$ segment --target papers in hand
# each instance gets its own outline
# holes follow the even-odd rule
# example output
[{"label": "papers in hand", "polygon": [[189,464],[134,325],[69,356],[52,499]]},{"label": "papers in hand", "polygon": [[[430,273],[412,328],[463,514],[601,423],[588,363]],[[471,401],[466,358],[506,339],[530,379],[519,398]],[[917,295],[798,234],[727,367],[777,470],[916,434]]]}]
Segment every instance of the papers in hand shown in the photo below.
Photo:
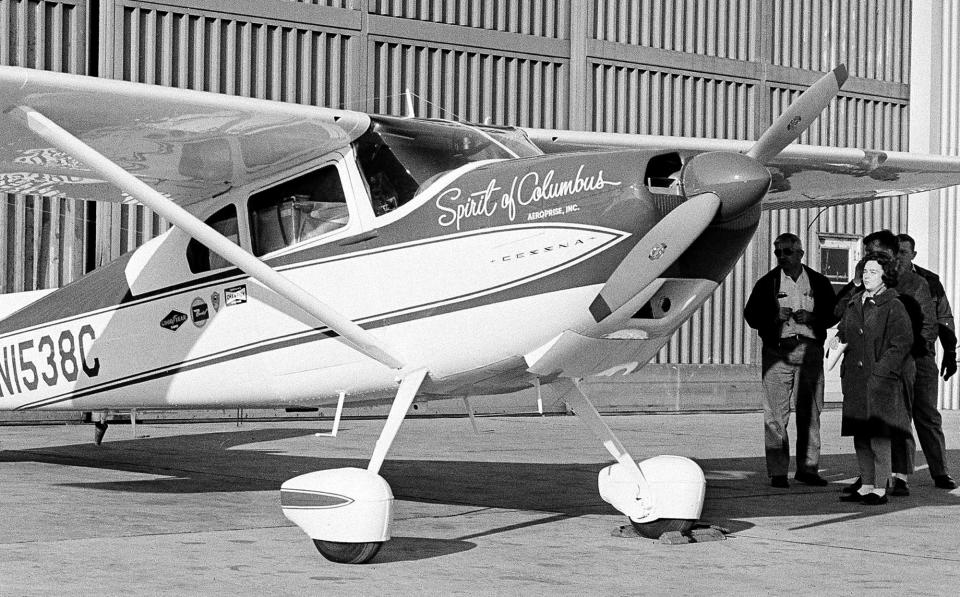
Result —
[{"label": "papers in hand", "polygon": [[848,344],[840,342],[836,339],[829,345],[826,356],[826,368],[828,371],[833,369],[839,361]]}]

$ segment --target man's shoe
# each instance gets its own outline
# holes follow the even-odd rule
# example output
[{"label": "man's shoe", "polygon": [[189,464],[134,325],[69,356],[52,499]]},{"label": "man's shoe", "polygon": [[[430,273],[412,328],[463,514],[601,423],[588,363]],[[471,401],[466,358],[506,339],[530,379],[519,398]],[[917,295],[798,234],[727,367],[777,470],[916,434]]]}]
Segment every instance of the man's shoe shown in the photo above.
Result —
[{"label": "man's shoe", "polygon": [[862,480],[859,476],[855,482],[842,488],[841,491],[842,493],[847,494],[857,493],[857,491],[861,488],[862,484]]},{"label": "man's shoe", "polygon": [[789,483],[786,475],[775,475],[771,477],[770,486],[777,488],[789,488]]},{"label": "man's shoe", "polygon": [[840,501],[847,502],[862,502],[865,497],[855,491],[852,493],[844,493],[839,497]]},{"label": "man's shoe", "polygon": [[910,492],[908,484],[905,480],[898,478],[892,478],[892,487],[888,493],[894,496],[909,496]]},{"label": "man's shoe", "polygon": [[799,482],[814,486],[824,486],[828,485],[828,481],[815,472],[798,472],[795,474],[794,479]]},{"label": "man's shoe", "polygon": [[934,483],[937,488],[946,489],[956,489],[958,486],[955,480],[949,475],[945,474],[946,475],[939,475],[933,476]]},{"label": "man's shoe", "polygon": [[888,498],[886,494],[882,496],[872,492],[870,492],[863,496],[862,503],[866,505],[882,505],[888,503]]}]

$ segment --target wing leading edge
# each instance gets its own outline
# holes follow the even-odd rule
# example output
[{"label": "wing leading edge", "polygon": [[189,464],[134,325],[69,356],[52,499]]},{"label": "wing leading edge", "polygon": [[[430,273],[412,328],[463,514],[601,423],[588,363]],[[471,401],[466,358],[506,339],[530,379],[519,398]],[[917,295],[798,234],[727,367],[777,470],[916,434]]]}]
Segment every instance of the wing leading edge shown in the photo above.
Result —
[{"label": "wing leading edge", "polygon": [[20,105],[37,111],[177,203],[185,206],[233,187],[266,176],[348,144],[369,127],[369,118],[363,113],[331,109],[13,67],[0,68],[0,192],[17,193],[117,202],[129,199],[91,170],[38,137],[11,116],[10,111]]},{"label": "wing leading edge", "polygon": [[[764,209],[819,207],[860,203],[880,198],[922,192],[960,184],[960,157],[846,148],[822,147],[792,144],[766,164],[772,173],[771,188],[763,203]],[[743,141],[613,133],[602,133],[537,129],[524,129],[533,142],[547,152],[580,151],[587,149],[618,149],[627,148],[673,150],[685,154],[719,151],[745,153],[755,142]]]}]

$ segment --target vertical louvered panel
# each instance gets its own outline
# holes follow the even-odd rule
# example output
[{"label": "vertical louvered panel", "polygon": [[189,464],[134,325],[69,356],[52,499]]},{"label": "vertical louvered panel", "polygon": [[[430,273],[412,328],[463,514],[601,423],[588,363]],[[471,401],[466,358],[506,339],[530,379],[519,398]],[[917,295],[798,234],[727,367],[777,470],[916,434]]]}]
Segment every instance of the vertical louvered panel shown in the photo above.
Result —
[{"label": "vertical louvered panel", "polygon": [[756,60],[754,45],[748,42],[759,37],[755,15],[760,11],[760,0],[699,0],[695,2],[680,0],[596,0],[596,16],[593,35],[598,40],[742,60]]},{"label": "vertical louvered panel", "polygon": [[487,29],[549,38],[568,39],[569,0],[408,0],[401,2],[389,0],[376,0],[370,3],[369,10],[372,14],[475,28]]},{"label": "vertical louvered panel", "polygon": [[[939,200],[935,202],[940,232],[938,240],[937,261],[930,264],[932,269],[940,275],[956,320],[960,321],[960,241],[957,237],[957,232],[960,228],[960,191],[955,187],[939,191]],[[936,102],[942,105],[942,116],[939,120],[939,147],[932,148],[945,155],[960,156],[960,48],[954,43],[944,43],[933,51],[938,53],[942,71],[940,92]],[[940,24],[943,40],[955,40],[960,33],[960,7],[954,2],[944,2]],[[956,375],[946,382],[939,381],[939,404],[941,408],[960,409],[960,379]]]},{"label": "vertical louvered panel", "polygon": [[753,84],[744,82],[721,80],[704,75],[659,72],[626,65],[599,63],[592,65],[593,100],[591,109],[594,119],[592,124],[594,131],[693,136],[717,138],[746,139],[752,137]]},{"label": "vertical louvered panel", "polygon": [[[21,291],[62,286],[80,276],[84,267],[85,214],[88,208],[84,203],[56,197],[42,197],[0,193],[0,272],[0,293]],[[85,24],[85,4],[80,2],[51,2],[32,0],[3,0],[0,6],[0,64],[82,74],[86,69]],[[35,155],[16,158],[28,163],[41,157]]]},{"label": "vertical louvered panel", "polygon": [[567,95],[565,66],[556,62],[491,54],[450,48],[437,48],[375,40],[372,45],[371,95],[374,99],[373,111],[380,113],[402,114],[406,111],[404,93],[408,88],[414,96],[414,106],[417,115],[481,122],[562,129],[566,125],[564,99]]},{"label": "vertical louvered panel", "polygon": [[893,82],[907,82],[909,65],[903,58],[909,55],[909,0],[784,0],[771,3],[775,25],[772,29],[772,59],[775,65],[827,72],[839,63],[846,63],[852,76]]},{"label": "vertical louvered panel", "polygon": [[117,75],[126,80],[211,91],[254,97],[333,107],[346,107],[353,90],[347,60],[353,41],[351,36],[309,27],[297,27],[284,23],[224,17],[179,9],[175,12],[148,6],[132,5],[123,7],[122,26],[116,33],[118,47],[122,49],[115,57]]}]

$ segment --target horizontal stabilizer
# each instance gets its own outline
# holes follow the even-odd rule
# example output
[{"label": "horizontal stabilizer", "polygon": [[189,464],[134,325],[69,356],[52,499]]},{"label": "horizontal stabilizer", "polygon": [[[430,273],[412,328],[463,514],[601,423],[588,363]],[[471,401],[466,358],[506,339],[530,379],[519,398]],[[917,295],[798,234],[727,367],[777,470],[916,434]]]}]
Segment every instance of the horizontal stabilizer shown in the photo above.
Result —
[{"label": "horizontal stabilizer", "polygon": [[40,290],[4,294],[0,294],[0,320],[4,319],[24,307],[40,299],[56,290],[57,289],[44,289]]}]

